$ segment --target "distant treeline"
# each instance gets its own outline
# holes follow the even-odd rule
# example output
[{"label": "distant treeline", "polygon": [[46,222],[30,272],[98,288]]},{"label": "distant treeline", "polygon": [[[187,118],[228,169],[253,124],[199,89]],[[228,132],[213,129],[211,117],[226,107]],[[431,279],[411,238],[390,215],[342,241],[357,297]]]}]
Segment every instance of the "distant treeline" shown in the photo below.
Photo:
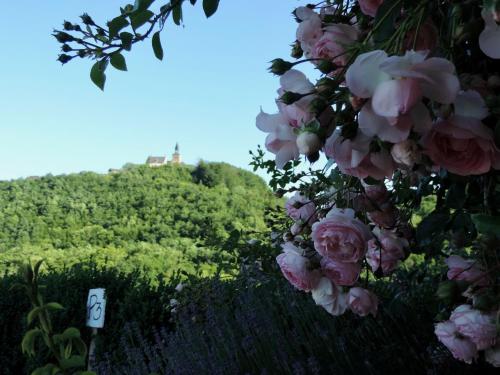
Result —
[{"label": "distant treeline", "polygon": [[105,175],[88,172],[58,176],[45,176],[38,179],[24,179],[0,182],[0,270],[13,270],[15,261],[33,256],[47,258],[54,267],[62,267],[91,258],[99,263],[103,262],[109,265],[119,264],[121,269],[144,267],[146,271],[164,271],[168,268],[186,268],[192,272],[195,265],[209,262],[235,232],[247,233],[268,231],[264,219],[266,209],[279,203],[273,196],[262,179],[251,173],[224,163],[210,163],[200,162],[196,167],[184,165],[170,165],[154,168],[146,166],[127,166],[119,172]]}]

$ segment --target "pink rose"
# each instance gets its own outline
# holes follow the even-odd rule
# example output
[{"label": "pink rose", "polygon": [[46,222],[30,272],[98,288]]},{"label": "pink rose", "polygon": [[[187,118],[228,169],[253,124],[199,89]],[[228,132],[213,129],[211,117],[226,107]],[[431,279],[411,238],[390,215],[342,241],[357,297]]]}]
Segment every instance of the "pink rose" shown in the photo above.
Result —
[{"label": "pink rose", "polygon": [[497,343],[495,347],[490,348],[485,351],[485,357],[486,361],[495,367],[500,367],[500,340],[497,340]]},{"label": "pink rose", "polygon": [[298,191],[290,198],[289,198],[285,205],[288,216],[295,220],[301,220],[311,223],[316,220],[316,207],[314,203],[308,198],[302,195]]},{"label": "pink rose", "polygon": [[394,169],[394,165],[391,157],[387,151],[383,149],[378,152],[370,152],[370,145],[372,138],[365,135],[359,131],[354,139],[347,139],[342,137],[340,129],[336,129],[332,135],[326,140],[324,149],[326,156],[334,160],[342,172],[362,179],[369,176],[375,179],[380,180],[392,176]]},{"label": "pink rose", "polygon": [[348,305],[351,310],[358,315],[364,316],[371,314],[375,317],[377,312],[378,306],[378,299],[375,294],[365,289],[358,287],[354,287],[349,290],[348,297]]},{"label": "pink rose", "polygon": [[319,283],[316,288],[312,290],[312,296],[316,304],[323,307],[326,311],[332,315],[336,316],[341,315],[346,311],[347,307],[347,295],[344,293],[342,293],[340,288],[334,284],[328,278],[322,277]]},{"label": "pink rose", "polygon": [[438,121],[432,130],[424,137],[423,142],[425,152],[437,166],[442,167],[455,174],[463,176],[485,174],[493,167],[498,167],[498,151],[494,143],[492,131],[484,125],[478,119],[456,116],[454,116],[446,120]]},{"label": "pink rose", "polygon": [[[461,257],[456,255],[451,255],[453,256],[448,257],[445,261],[449,269],[447,273],[448,279],[453,280],[461,280],[471,282],[477,282],[477,285],[481,286],[485,286],[489,284],[489,281],[485,274],[485,273],[481,266],[477,264],[474,260],[466,260]],[[483,279],[480,277],[484,275]]]},{"label": "pink rose", "polygon": [[321,277],[320,271],[316,269],[311,269],[310,261],[305,257],[301,255],[301,250],[289,242],[282,245],[284,252],[277,256],[276,260],[280,267],[283,274],[288,281],[297,288],[304,291],[309,291],[315,288]]},{"label": "pink rose", "polygon": [[383,183],[379,184],[370,185],[365,183],[361,181],[366,195],[370,201],[378,205],[381,205],[389,200],[389,193],[386,187]]},{"label": "pink rose", "polygon": [[347,62],[346,48],[357,40],[358,36],[358,32],[356,28],[350,25],[344,24],[332,24],[324,28],[324,33],[320,39],[316,42],[312,51],[312,58],[329,60],[340,66],[344,66]]},{"label": "pink rose", "polygon": [[384,0],[358,0],[358,2],[362,12],[366,15],[373,17],[375,17],[378,9],[381,4],[382,4]]},{"label": "pink rose", "polygon": [[316,42],[320,39],[323,34],[322,26],[322,22],[320,16],[315,12],[311,9],[307,7],[300,7],[296,9],[295,13],[297,17],[300,21],[296,34],[296,38],[299,42],[304,53],[306,57],[311,57],[311,52]]},{"label": "pink rose", "polygon": [[470,90],[464,92],[460,92],[454,103],[455,114],[447,119],[439,121],[422,140],[426,152],[435,164],[448,170],[453,173],[465,176],[482,174],[488,172],[491,168],[500,169],[499,151],[494,143],[492,131],[480,121],[488,116],[488,110],[483,99],[477,91]]},{"label": "pink rose", "polygon": [[449,320],[454,323],[459,333],[468,338],[475,344],[478,350],[484,350],[494,345],[496,341],[496,325],[495,327],[493,316],[474,309],[469,305],[464,304],[457,307],[452,313]]},{"label": "pink rose", "polygon": [[405,255],[404,248],[409,246],[408,241],[405,239],[397,236],[394,232],[375,228],[374,232],[378,240],[373,239],[368,242],[368,251],[366,255],[366,260],[375,273],[380,267],[384,275],[386,275],[393,271],[399,264]]},{"label": "pink rose", "polygon": [[435,325],[435,333],[439,341],[445,345],[451,352],[454,358],[465,362],[471,364],[473,359],[476,359],[478,354],[475,344],[470,340],[460,335],[454,323],[449,321],[442,322]]},{"label": "pink rose", "polygon": [[455,99],[460,87],[454,65],[446,59],[434,57],[427,58],[427,52],[419,51],[407,51],[404,56],[389,56],[383,50],[375,50],[358,56],[354,62],[349,67],[346,73],[346,83],[352,94],[362,98],[371,98],[372,107],[375,114],[389,118],[396,118],[403,114],[409,113],[416,105],[421,104],[422,97],[426,97],[433,101],[444,104],[451,104]]},{"label": "pink rose", "polygon": [[[286,105],[278,99],[276,103],[280,112],[289,125],[294,128],[299,128],[307,124],[314,119],[314,114],[309,110],[309,106],[314,97],[313,95],[308,95],[293,103],[294,104]],[[280,87],[278,91],[279,98],[287,91],[302,94],[306,94],[314,91],[314,86],[303,73],[292,68],[280,77]]]},{"label": "pink rose", "polygon": [[324,275],[337,285],[346,286],[350,286],[354,284],[357,280],[360,274],[361,266],[359,263],[353,263],[339,262],[331,260],[325,257],[323,257],[321,261],[321,268]]},{"label": "pink rose", "polygon": [[318,222],[314,223],[312,227],[312,238],[315,248],[319,254],[332,260],[343,262],[357,262],[365,255],[367,248],[367,241],[372,237],[368,227],[354,216],[354,211],[351,209],[342,209],[333,208],[326,216]]}]

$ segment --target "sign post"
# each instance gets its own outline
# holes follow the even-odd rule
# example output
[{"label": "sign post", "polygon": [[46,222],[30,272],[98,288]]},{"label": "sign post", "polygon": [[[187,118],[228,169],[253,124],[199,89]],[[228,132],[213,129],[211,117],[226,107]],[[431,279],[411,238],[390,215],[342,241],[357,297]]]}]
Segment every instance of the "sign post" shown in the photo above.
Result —
[{"label": "sign post", "polygon": [[98,329],[104,327],[106,300],[105,289],[101,288],[91,289],[89,291],[86,308],[87,313],[86,318],[86,325],[92,329],[91,341],[89,346],[88,371],[91,371],[95,361],[95,338],[98,333]]}]

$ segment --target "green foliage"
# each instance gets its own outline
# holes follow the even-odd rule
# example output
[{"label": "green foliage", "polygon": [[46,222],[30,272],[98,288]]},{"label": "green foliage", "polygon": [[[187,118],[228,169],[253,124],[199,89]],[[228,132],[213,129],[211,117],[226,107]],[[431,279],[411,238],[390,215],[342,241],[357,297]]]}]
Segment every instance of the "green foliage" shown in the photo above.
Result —
[{"label": "green foliage", "polygon": [[28,326],[36,325],[35,327],[27,331],[22,340],[21,344],[22,352],[30,357],[34,357],[36,353],[36,346],[39,337],[45,345],[45,349],[48,353],[48,357],[50,362],[35,369],[31,375],[69,374],[81,375],[81,370],[86,364],[87,348],[85,343],[80,336],[80,332],[77,328],[71,327],[66,329],[60,334],[55,334],[52,319],[52,313],[57,311],[64,310],[63,306],[56,302],[45,303],[40,290],[39,279],[39,272],[42,261],[38,261],[34,266],[28,264],[20,268],[24,275],[24,281],[17,285],[26,291],[32,306],[32,310],[28,313],[27,320]]},{"label": "green foliage", "polygon": [[212,275],[220,263],[234,261],[234,249],[224,245],[230,240],[233,232],[240,233],[240,243],[268,232],[264,217],[265,211],[278,202],[269,191],[262,180],[253,174],[222,163],[200,163],[197,167],[183,166],[167,166],[156,168],[144,166],[130,166],[116,174],[101,175],[87,172],[64,176],[47,176],[34,180],[19,180],[0,183],[0,250],[0,271],[14,272],[17,267],[16,262],[22,258],[44,258],[53,268],[60,269],[91,259],[100,266],[115,267],[128,272],[140,268],[152,278],[159,274],[169,277],[178,268],[193,274]]},{"label": "green foliage", "polygon": [[[120,8],[120,13],[113,18],[104,25],[99,25],[87,14],[81,15],[81,24],[64,21],[63,30],[55,30],[53,35],[61,45],[62,52],[57,59],[64,65],[75,58],[89,58],[96,61],[91,69],[90,76],[93,83],[103,91],[106,79],[105,72],[109,62],[115,68],[122,71],[127,71],[125,58],[121,53],[125,51],[130,51],[134,44],[144,41],[152,35],[153,52],[160,61],[163,57],[163,51],[160,41],[160,34],[163,30],[169,17],[173,20],[174,24],[181,25],[183,21],[183,15],[182,6],[186,0],[175,0],[165,1],[156,13],[149,8],[156,0],[136,0],[134,5],[129,4],[124,7]],[[205,15],[209,18],[218,10],[219,0],[203,0],[202,4]],[[190,0],[191,5],[196,5],[196,0]]]},{"label": "green foliage", "polygon": [[[168,281],[160,276],[153,281],[141,275],[139,270],[127,274],[111,268],[102,269],[91,263],[85,263],[61,270],[51,270],[49,263],[39,277],[39,284],[43,286],[42,292],[46,300],[59,302],[64,308],[51,316],[52,327],[74,327],[79,330],[83,341],[89,344],[91,331],[85,325],[85,308],[89,288],[105,287],[108,300],[106,311],[106,321],[104,329],[100,330],[96,340],[96,358],[101,361],[100,352],[117,350],[120,344],[118,335],[126,322],[137,320],[141,330],[148,334],[155,325],[168,327],[170,318],[169,300],[175,296],[175,286],[180,282],[181,274],[175,274]],[[47,355],[38,349],[32,358],[22,357],[21,346],[24,332],[30,331],[29,335],[35,338],[40,333],[32,332],[25,313],[32,307],[25,290],[13,287],[24,280],[20,275],[5,275],[0,281],[0,319],[3,323],[0,327],[0,365],[2,375],[11,375],[28,374],[47,363]],[[73,338],[75,331],[62,329],[65,339]],[[43,342],[38,337],[37,345]],[[54,304],[50,308],[57,308]],[[28,344],[27,349],[31,348]]]}]

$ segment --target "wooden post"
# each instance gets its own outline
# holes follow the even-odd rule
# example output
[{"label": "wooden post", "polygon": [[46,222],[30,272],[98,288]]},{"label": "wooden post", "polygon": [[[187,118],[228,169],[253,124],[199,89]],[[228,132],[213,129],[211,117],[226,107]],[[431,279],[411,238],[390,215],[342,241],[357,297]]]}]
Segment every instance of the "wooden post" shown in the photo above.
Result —
[{"label": "wooden post", "polygon": [[88,364],[87,371],[92,371],[92,369],[95,363],[95,340],[98,333],[98,328],[92,328],[91,339],[88,352]]}]

